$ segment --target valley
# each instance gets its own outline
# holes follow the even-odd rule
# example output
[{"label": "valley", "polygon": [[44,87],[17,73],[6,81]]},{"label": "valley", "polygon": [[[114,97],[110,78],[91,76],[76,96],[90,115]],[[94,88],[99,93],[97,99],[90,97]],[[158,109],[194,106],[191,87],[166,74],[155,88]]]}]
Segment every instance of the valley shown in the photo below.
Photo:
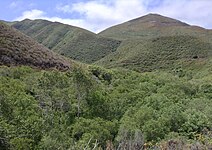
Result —
[{"label": "valley", "polygon": [[65,150],[115,150],[172,149],[211,149],[212,145],[212,49],[212,31],[157,14],[149,14],[109,28],[97,34],[84,29],[56,22],[52,22],[45,20],[32,20],[26,19],[22,21],[8,22],[0,21],[0,150],[24,150],[37,149],[54,150],[58,149]]}]

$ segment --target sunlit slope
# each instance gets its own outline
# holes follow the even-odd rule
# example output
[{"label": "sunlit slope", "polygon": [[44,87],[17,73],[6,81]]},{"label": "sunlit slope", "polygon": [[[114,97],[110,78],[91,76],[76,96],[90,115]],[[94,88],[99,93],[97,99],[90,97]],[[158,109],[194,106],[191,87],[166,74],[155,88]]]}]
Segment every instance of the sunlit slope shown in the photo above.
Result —
[{"label": "sunlit slope", "polygon": [[33,38],[50,49],[56,52],[65,56],[82,62],[91,63],[100,59],[104,57],[108,54],[116,50],[119,45],[120,45],[120,41],[102,37],[84,29],[56,22],[52,22],[45,20],[31,20],[27,19],[13,24],[12,26],[19,30],[25,34]]},{"label": "sunlit slope", "polygon": [[151,71],[159,69],[173,69],[180,66],[185,65],[194,64],[202,66],[212,57],[212,44],[203,40],[200,38],[189,36],[169,36],[165,37],[162,37],[145,40],[128,40],[123,42],[116,52],[109,55],[103,59],[97,62],[97,64],[107,67],[111,68],[112,67],[122,67],[132,69],[139,71]]},{"label": "sunlit slope", "polygon": [[212,35],[211,31],[197,26],[191,26],[187,24],[177,20],[163,16],[156,14],[148,14],[148,15],[132,20],[129,21],[109,28],[105,30],[100,33],[99,34],[103,36],[121,40],[132,39],[148,39],[156,37],[167,36],[186,35],[200,37],[212,40]]}]

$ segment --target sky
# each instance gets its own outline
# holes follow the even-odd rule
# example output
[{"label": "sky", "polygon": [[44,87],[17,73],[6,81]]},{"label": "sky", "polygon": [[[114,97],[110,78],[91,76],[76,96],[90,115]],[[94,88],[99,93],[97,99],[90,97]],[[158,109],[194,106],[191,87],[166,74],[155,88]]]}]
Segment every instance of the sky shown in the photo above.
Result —
[{"label": "sky", "polygon": [[71,25],[80,27],[97,33],[111,26],[122,23],[135,18],[143,16],[150,13],[155,13],[174,18],[192,25],[200,26],[208,29],[212,29],[212,0],[0,0],[0,20],[11,21],[20,21],[27,18],[30,19],[44,19],[52,21],[55,21]]}]

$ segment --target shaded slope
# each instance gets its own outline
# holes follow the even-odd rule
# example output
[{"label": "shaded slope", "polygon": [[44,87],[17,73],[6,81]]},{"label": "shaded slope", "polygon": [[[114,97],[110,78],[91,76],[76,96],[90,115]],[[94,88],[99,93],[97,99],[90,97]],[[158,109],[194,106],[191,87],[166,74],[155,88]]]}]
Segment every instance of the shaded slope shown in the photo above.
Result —
[{"label": "shaded slope", "polygon": [[116,52],[109,55],[103,59],[97,62],[97,64],[111,68],[112,67],[122,67],[132,69],[139,71],[151,71],[159,69],[173,69],[178,67],[187,66],[192,66],[192,64],[200,67],[204,66],[212,57],[212,43],[207,42],[200,38],[189,36],[168,36],[166,37],[154,38],[146,40],[127,40],[123,42]]},{"label": "shaded slope", "polygon": [[163,16],[156,14],[148,14],[148,15],[129,21],[112,27],[105,30],[98,34],[103,36],[122,40],[139,38],[140,39],[147,39],[155,37],[167,36],[184,35],[203,37],[206,39],[210,38],[210,40],[212,40],[212,36],[210,31],[203,28],[195,26],[191,26],[187,24],[177,20]]},{"label": "shaded slope", "polygon": [[11,27],[3,23],[0,23],[0,65],[27,65],[44,69],[52,68],[56,68],[60,70],[66,70],[71,67],[70,66],[70,62],[63,57],[51,51],[40,44],[39,44],[29,37],[25,35]]},{"label": "shaded slope", "polygon": [[12,25],[12,26],[41,43],[50,49],[58,53],[76,60],[88,63],[91,63],[100,59],[104,57],[110,53],[116,50],[119,45],[120,45],[120,41],[114,40],[108,38],[104,38],[93,33],[89,31],[76,27],[56,22],[52,22],[44,20],[31,20],[27,19],[20,22],[18,22]]}]

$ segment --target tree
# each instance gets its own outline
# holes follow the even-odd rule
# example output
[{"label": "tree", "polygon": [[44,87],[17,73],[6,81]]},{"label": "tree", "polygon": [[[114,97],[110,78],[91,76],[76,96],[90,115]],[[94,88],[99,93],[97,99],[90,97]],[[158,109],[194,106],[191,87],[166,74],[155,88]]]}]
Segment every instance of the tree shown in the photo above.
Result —
[{"label": "tree", "polygon": [[86,101],[88,106],[89,112],[88,112],[90,117],[98,117],[102,118],[107,119],[109,118],[110,110],[109,112],[109,107],[107,103],[107,93],[105,93],[99,88],[97,91],[96,89],[91,91],[90,92],[86,98]]},{"label": "tree", "polygon": [[79,119],[81,112],[81,107],[80,109],[81,102],[89,92],[92,88],[91,89],[92,85],[92,82],[88,75],[86,73],[83,69],[84,68],[78,67],[80,68],[75,68],[73,71],[73,79],[74,81],[76,86],[77,100],[78,101],[77,106],[78,111],[77,112],[77,116]]}]

